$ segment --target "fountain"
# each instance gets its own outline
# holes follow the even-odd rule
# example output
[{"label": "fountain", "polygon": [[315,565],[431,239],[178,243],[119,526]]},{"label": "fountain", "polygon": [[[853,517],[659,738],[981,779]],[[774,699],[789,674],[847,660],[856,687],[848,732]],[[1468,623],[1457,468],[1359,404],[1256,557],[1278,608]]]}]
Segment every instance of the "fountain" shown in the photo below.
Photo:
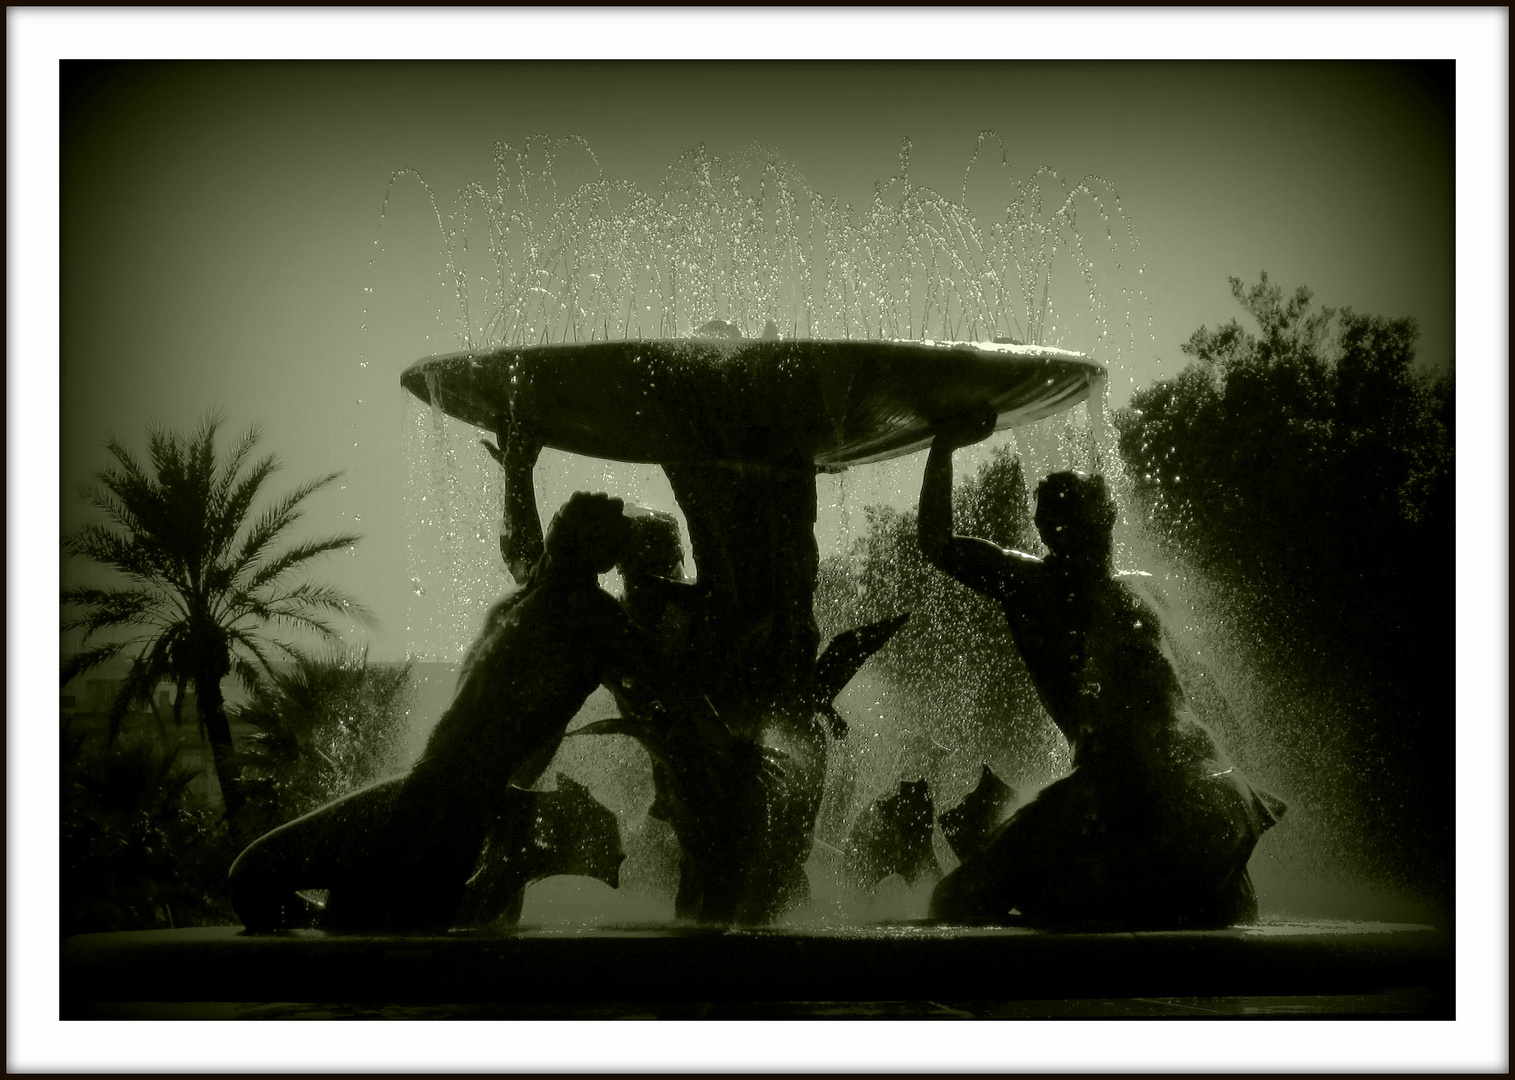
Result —
[{"label": "fountain", "polygon": [[[524,429],[535,443],[596,457],[661,464],[687,519],[700,576],[698,604],[720,618],[700,618],[701,631],[677,660],[681,669],[699,673],[700,688],[738,735],[778,748],[787,756],[784,786],[685,870],[710,883],[684,912],[717,923],[771,921],[808,892],[804,872],[827,775],[826,738],[817,715],[843,687],[816,696],[819,640],[813,613],[818,558],[815,537],[817,471],[906,454],[928,443],[933,423],[978,407],[993,408],[1003,429],[1078,405],[1106,378],[1102,363],[1059,349],[1009,344],[707,338],[514,347],[430,358],[409,367],[400,380],[411,393],[457,418],[496,431],[502,448]],[[513,469],[506,450],[506,558],[515,564],[514,544],[534,552],[540,544],[530,467]],[[729,807],[710,807],[707,819],[739,816]]]},{"label": "fountain", "polygon": [[[74,949],[75,1011],[114,1000],[171,1001],[186,977],[216,983],[225,1000],[478,1002],[494,1016],[587,1015],[611,1002],[723,1002],[713,1015],[795,1015],[761,1002],[961,1002],[969,1015],[1070,1016],[1065,1000],[1120,999],[1126,1015],[1171,1015],[1193,1006],[1237,1014],[1265,999],[1313,1002],[1312,1014],[1444,1015],[1450,1008],[1446,938],[1424,927],[1294,924],[1129,935],[927,925],[917,908],[895,923],[798,926],[781,920],[803,902],[828,776],[849,735],[835,697],[899,624],[869,624],[824,644],[815,619],[817,478],[900,458],[927,446],[934,423],[986,406],[1004,431],[1088,404],[1092,428],[1099,420],[1109,362],[1046,344],[1061,317],[1050,298],[1054,256],[1090,291],[1089,348],[1120,356],[1094,282],[1094,245],[1076,225],[1076,197],[1090,202],[1111,246],[1122,218],[1113,194],[1085,181],[1043,213],[1045,170],[1016,188],[1004,220],[982,229],[964,205],[910,184],[906,144],[893,205],[880,192],[860,216],[813,195],[780,159],[759,152],[755,181],[700,150],[680,159],[660,200],[598,175],[561,196],[551,166],[565,141],[547,144],[547,167],[530,168],[530,154],[498,149],[496,187],[470,186],[453,227],[443,226],[467,347],[410,364],[400,383],[432,411],[495,437],[490,453],[504,468],[502,557],[517,580],[542,543],[531,468],[538,448],[661,467],[686,522],[697,568],[688,635],[677,658],[734,733],[783,754],[783,778],[733,806],[712,806],[713,834],[685,847],[676,925],[582,926],[567,934],[512,928],[520,905],[486,931],[392,937],[295,931],[265,937],[186,931],[131,990],[119,983],[133,940],[81,943]],[[986,767],[974,794],[954,807],[933,806],[924,782],[897,775],[851,833],[853,876],[929,881],[940,868],[930,846],[933,813],[958,857],[976,848],[1017,797]],[[480,258],[494,271],[484,326],[470,325],[468,286]],[[488,243],[467,245],[469,213],[485,224]],[[626,732],[609,719],[582,729]],[[933,1015],[864,1009],[853,1015]],[[564,776],[558,788],[588,796]],[[530,983],[501,973],[531,970]]]}]

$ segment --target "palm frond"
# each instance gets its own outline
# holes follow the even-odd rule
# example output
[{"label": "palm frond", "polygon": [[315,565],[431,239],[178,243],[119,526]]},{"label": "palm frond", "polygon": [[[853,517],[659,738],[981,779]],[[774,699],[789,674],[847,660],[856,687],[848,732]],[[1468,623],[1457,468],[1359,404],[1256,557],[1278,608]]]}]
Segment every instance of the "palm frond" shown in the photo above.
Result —
[{"label": "palm frond", "polygon": [[[230,505],[236,501],[233,492],[235,486],[239,490],[243,485],[237,483],[237,477],[252,450],[261,439],[262,432],[258,424],[252,424],[237,443],[227,451],[213,492],[217,502],[223,505]],[[271,454],[259,466],[267,465],[269,471],[276,467],[276,458]],[[243,510],[243,516],[250,505],[250,498]],[[253,493],[257,490],[254,484]]]},{"label": "palm frond", "polygon": [[124,537],[97,525],[84,525],[62,539],[64,555],[84,557],[107,566],[138,580],[146,580],[161,576],[163,569],[156,554],[138,538]]},{"label": "palm frond", "polygon": [[[154,480],[145,476],[123,448],[116,446],[115,451],[128,465],[123,472],[103,470],[97,475],[101,487],[84,492],[84,496],[126,530],[126,536],[95,528],[80,538],[87,542],[92,539],[100,551],[82,550],[76,552],[107,563],[113,559],[122,563],[121,570],[139,577],[166,576],[182,587],[187,581],[186,570],[194,560],[196,518],[193,495],[187,495],[171,464],[164,467],[171,470]],[[157,447],[159,459],[173,456],[161,447]]]},{"label": "palm frond", "polygon": [[215,478],[213,489],[207,493],[208,562],[220,568],[240,566],[242,561],[238,538],[247,528],[251,505],[268,476],[280,466],[276,455],[268,455],[258,462],[243,476],[225,469]]},{"label": "palm frond", "polygon": [[341,635],[337,628],[327,621],[315,615],[300,613],[276,613],[269,618],[270,623],[290,629],[312,632],[331,642],[340,641]]},{"label": "palm frond", "polygon": [[309,582],[304,582],[292,589],[271,599],[272,604],[283,611],[291,605],[328,610],[355,619],[367,619],[372,617],[366,608],[344,591],[335,587]]},{"label": "palm frond", "polygon": [[234,623],[249,618],[264,620],[285,620],[312,617],[315,611],[331,611],[353,619],[367,625],[374,625],[374,619],[369,610],[343,591],[334,587],[306,582],[285,592],[272,595],[238,591],[227,598],[227,610],[236,612]]},{"label": "palm frond", "polygon": [[86,644],[102,631],[136,625],[143,622],[148,622],[150,626],[155,623],[162,625],[158,620],[143,620],[135,618],[120,618],[107,613],[103,614],[87,611],[74,616],[60,619],[60,632],[82,631],[79,643]]},{"label": "palm frond", "polygon": [[[301,653],[294,646],[233,627],[227,635],[232,649],[232,672],[247,690],[256,694],[268,681],[278,677],[268,652],[269,646],[287,655],[298,657]],[[250,660],[240,650],[251,656]]]},{"label": "palm frond", "polygon": [[178,666],[175,655],[187,636],[183,627],[180,623],[170,627],[156,638],[138,657],[137,663],[142,665],[142,675],[144,679],[151,678],[154,690],[160,682],[177,680]]},{"label": "palm frond", "polygon": [[134,457],[115,436],[107,436],[106,448],[116,460],[121,471],[102,469],[97,472],[97,481],[112,490],[118,490],[118,485],[136,490],[149,488],[154,485]]},{"label": "palm frond", "polygon": [[60,666],[60,685],[66,684],[74,678],[114,658],[127,646],[130,642],[110,642],[71,656]]},{"label": "palm frond", "polygon": [[[230,530],[225,536],[221,551],[230,552],[238,531],[245,528],[252,504],[266,479],[281,466],[276,455],[269,455],[261,460],[217,501],[221,508],[221,517]],[[243,565],[248,559],[246,540],[229,561],[235,565]],[[224,479],[228,481],[236,479],[228,474]]]},{"label": "palm frond", "polygon": [[182,441],[178,435],[160,426],[153,427],[149,432],[150,453],[157,476],[152,504],[159,510],[151,524],[154,538],[172,562],[182,568],[191,589],[197,585],[206,566],[214,557],[213,487],[215,480],[215,434],[223,415],[215,411],[205,419],[198,430]]},{"label": "palm frond", "polygon": [[259,568],[248,581],[245,587],[248,591],[256,590],[275,582],[284,575],[302,564],[320,556],[355,545],[362,538],[357,534],[340,534],[330,537],[300,542]]},{"label": "palm frond", "polygon": [[134,531],[142,526],[133,507],[118,492],[113,474],[101,473],[99,477],[100,482],[94,486],[81,486],[78,492],[80,498],[94,506],[119,525],[129,531]]},{"label": "palm frond", "polygon": [[243,656],[234,654],[232,662],[232,673],[247,691],[254,693],[265,684],[265,676],[272,671],[263,655],[254,652],[260,662],[256,665]]},{"label": "palm frond", "polygon": [[86,609],[63,619],[62,630],[85,628],[90,632],[107,627],[142,621],[144,616],[155,613],[162,605],[162,597],[147,589],[107,589],[88,587],[65,589],[60,594],[61,605],[71,605]]},{"label": "palm frond", "polygon": [[302,650],[294,644],[265,634],[258,634],[235,627],[229,631],[229,639],[233,644],[247,649],[270,676],[276,674],[267,654],[267,648],[272,647],[289,658],[297,660],[304,655]]},{"label": "palm frond", "polygon": [[226,417],[224,410],[216,409],[208,413],[194,439],[189,457],[191,467],[195,475],[209,482],[213,481],[216,470],[216,459],[215,436]]},{"label": "palm frond", "polygon": [[264,550],[277,536],[303,516],[303,510],[299,505],[309,496],[339,478],[340,473],[330,473],[323,477],[307,482],[285,496],[261,515],[247,534],[235,562],[242,566],[249,565],[261,558]]}]

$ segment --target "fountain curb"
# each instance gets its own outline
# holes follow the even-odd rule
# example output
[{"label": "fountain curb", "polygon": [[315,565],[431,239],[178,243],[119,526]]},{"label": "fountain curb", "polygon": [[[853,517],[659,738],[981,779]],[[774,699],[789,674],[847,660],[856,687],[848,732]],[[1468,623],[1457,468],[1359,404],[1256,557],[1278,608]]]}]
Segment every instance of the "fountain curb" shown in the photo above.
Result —
[{"label": "fountain curb", "polygon": [[1430,926],[1302,923],[1203,931],[1115,933],[1057,933],[1020,928],[970,930],[905,924],[859,931],[736,931],[642,928],[391,937],[298,931],[252,936],[234,927],[80,935],[62,942],[61,999],[65,1017],[100,1002],[258,1001],[535,1004],[692,1001],[733,1002],[1212,998],[1381,994],[1403,988],[1425,989],[1439,1014],[1452,1008],[1451,936]]}]

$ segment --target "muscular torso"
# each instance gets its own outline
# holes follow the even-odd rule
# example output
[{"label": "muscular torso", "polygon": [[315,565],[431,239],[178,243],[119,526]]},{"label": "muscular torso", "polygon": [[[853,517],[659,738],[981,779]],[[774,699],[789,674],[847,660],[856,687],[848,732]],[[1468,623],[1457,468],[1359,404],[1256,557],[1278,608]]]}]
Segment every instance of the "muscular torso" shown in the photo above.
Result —
[{"label": "muscular torso", "polygon": [[547,583],[532,590],[512,606],[492,614],[480,638],[467,655],[456,696],[430,736],[418,769],[446,767],[489,778],[489,784],[530,786],[544,770],[570,721],[596,687],[623,667],[630,625],[613,599],[593,585],[561,586]]},{"label": "muscular torso", "polygon": [[1076,767],[1134,767],[1147,772],[1228,767],[1214,738],[1190,713],[1163,638],[1158,615],[1139,593],[1136,574],[1080,581],[1051,562],[1026,561],[996,595],[1046,709],[1070,742]]},{"label": "muscular torso", "polygon": [[1077,768],[1109,771],[1112,779],[1186,775],[1192,777],[1226,770],[1230,767],[1212,734],[1189,711],[1155,612],[1132,585],[1141,575],[1112,575],[1097,562],[1108,558],[1109,540],[1091,533],[1061,546],[1068,554],[1040,559],[975,538],[952,533],[952,451],[973,426],[961,425],[936,437],[925,469],[918,512],[918,536],[923,554],[940,570],[978,592],[999,602],[1045,708],[1070,742]]}]

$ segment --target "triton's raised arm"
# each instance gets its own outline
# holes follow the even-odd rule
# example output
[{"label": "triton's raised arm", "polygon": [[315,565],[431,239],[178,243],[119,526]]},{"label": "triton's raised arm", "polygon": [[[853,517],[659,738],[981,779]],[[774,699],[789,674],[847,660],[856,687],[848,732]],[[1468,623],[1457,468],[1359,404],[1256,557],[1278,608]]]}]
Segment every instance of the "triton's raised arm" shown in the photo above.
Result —
[{"label": "triton's raised arm", "polygon": [[481,439],[481,444],[504,470],[505,504],[500,541],[502,555],[513,579],[522,586],[543,552],[543,533],[535,498],[533,470],[543,445],[522,424],[502,415],[496,418],[497,445]]},{"label": "triton's raised arm", "polygon": [[1034,557],[1003,549],[985,540],[955,535],[952,510],[953,450],[978,442],[993,432],[996,418],[994,410],[986,408],[983,413],[970,414],[938,424],[925,469],[918,510],[918,540],[924,556],[936,568],[979,592],[996,599],[1005,599],[1025,568],[1040,564]]}]

